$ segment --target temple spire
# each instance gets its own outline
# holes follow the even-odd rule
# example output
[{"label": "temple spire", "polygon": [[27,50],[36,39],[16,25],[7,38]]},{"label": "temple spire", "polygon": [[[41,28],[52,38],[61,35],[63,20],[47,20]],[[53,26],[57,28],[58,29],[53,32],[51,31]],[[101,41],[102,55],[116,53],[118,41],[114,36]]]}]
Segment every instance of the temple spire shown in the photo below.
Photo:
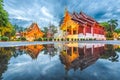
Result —
[{"label": "temple spire", "polygon": [[67,7],[65,7],[64,16],[68,13],[68,11]]}]

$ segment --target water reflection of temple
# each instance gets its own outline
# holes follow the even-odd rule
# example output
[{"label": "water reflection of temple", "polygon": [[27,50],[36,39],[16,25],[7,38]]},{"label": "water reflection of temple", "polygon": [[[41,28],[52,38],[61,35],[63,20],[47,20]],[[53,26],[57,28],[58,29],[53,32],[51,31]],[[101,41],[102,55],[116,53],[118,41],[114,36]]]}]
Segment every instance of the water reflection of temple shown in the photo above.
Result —
[{"label": "water reflection of temple", "polygon": [[30,55],[33,59],[37,58],[37,57],[39,54],[44,48],[44,46],[42,45],[30,45],[28,46],[23,46],[19,47],[19,49],[24,51]]},{"label": "water reflection of temple", "polygon": [[65,69],[68,70],[72,68],[76,70],[76,69],[80,68],[82,71],[84,69],[95,62],[100,56],[100,55],[104,53],[104,45],[99,45],[101,44],[96,45],[88,44],[84,45],[86,44],[82,45],[80,45],[76,43],[71,44],[70,42],[70,44],[66,44],[66,49],[62,51],[61,52],[60,56],[61,62],[65,65]]},{"label": "water reflection of temple", "polygon": [[57,53],[57,49],[55,47],[54,49],[54,44],[48,44],[44,45],[31,45],[18,47],[19,53],[22,49],[22,51],[25,51],[23,52],[28,54],[33,58],[31,59],[36,59],[40,52],[43,51],[43,54],[49,54],[50,56],[50,57],[55,55]]}]

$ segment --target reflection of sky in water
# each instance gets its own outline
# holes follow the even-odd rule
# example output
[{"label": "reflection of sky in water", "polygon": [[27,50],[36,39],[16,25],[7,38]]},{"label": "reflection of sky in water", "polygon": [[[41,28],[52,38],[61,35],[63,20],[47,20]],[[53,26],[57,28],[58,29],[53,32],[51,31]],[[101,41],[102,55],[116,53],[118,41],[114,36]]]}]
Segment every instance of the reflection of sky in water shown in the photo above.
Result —
[{"label": "reflection of sky in water", "polygon": [[[28,79],[29,80],[33,80],[38,78],[39,79],[49,79],[50,77],[54,79],[54,78],[58,78],[59,77],[64,76],[64,72],[62,72],[64,69],[63,65],[61,65],[61,61],[60,63],[58,55],[55,56],[50,59],[50,56],[49,55],[39,54],[38,58],[34,60],[31,59],[30,56],[29,56],[25,54],[21,56],[16,57],[18,58],[13,58],[13,57],[11,58],[10,63],[8,66],[8,70],[4,73],[3,78],[4,76],[4,79],[8,80],[19,79],[21,80],[22,77],[22,80]],[[62,75],[59,75],[60,74]]]},{"label": "reflection of sky in water", "polygon": [[[51,57],[47,54],[43,54],[43,50],[38,56],[37,59],[33,59],[27,54],[20,55],[17,57],[11,57],[11,59],[9,61],[8,68],[2,75],[3,79],[6,80],[67,80],[65,79],[72,80],[119,80],[120,78],[119,74],[120,72],[120,62],[112,62],[107,59],[99,59],[93,64],[81,71],[78,68],[75,72],[73,69],[71,69],[67,72],[64,67],[60,60],[59,54],[54,55],[56,56]],[[120,53],[117,54],[120,56]],[[120,61],[120,58],[117,59]]]}]

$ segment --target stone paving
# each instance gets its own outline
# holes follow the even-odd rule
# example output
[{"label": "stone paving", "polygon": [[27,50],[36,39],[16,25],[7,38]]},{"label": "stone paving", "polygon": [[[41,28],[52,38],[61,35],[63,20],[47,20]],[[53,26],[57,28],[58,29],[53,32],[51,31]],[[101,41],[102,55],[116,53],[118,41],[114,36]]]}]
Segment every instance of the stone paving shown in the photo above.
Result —
[{"label": "stone paving", "polygon": [[113,44],[120,45],[120,41],[114,40],[110,40],[108,41],[44,41],[40,42],[42,41],[29,42],[25,41],[26,42],[0,42],[0,47],[7,47],[12,46],[10,47],[15,46],[21,46],[30,45],[43,44],[52,44],[60,43],[64,43],[68,42],[66,43],[71,42],[78,42],[79,44],[82,43],[94,43],[98,44],[96,43],[103,44]]}]

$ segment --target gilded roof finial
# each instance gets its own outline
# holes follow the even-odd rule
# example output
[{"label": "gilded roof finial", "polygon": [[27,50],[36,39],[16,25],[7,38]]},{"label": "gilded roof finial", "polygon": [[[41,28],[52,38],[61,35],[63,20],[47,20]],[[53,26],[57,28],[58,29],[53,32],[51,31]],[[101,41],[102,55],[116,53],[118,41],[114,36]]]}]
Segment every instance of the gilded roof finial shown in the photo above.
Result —
[{"label": "gilded roof finial", "polygon": [[66,6],[65,9],[64,16],[68,11],[67,7]]}]

